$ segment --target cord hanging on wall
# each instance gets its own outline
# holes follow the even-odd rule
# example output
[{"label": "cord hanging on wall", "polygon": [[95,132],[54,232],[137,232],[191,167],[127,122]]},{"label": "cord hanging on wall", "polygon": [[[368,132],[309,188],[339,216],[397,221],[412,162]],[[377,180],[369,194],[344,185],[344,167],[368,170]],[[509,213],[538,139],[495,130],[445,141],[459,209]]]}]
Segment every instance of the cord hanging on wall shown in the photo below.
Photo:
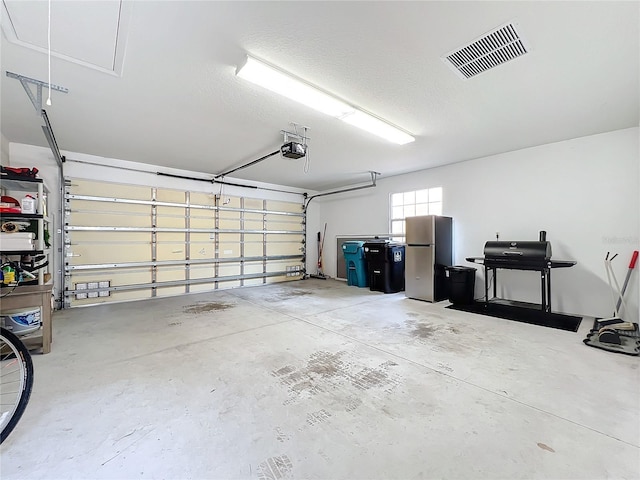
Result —
[{"label": "cord hanging on wall", "polygon": [[52,106],[51,97],[51,0],[48,0],[48,97],[46,101],[46,106]]}]

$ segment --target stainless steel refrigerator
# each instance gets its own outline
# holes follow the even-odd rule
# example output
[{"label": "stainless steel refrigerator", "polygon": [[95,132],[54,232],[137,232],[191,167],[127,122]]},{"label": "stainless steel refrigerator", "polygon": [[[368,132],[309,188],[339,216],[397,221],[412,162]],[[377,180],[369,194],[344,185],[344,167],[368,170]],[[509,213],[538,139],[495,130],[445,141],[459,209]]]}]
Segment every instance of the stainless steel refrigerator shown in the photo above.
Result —
[{"label": "stainless steel refrigerator", "polygon": [[405,228],[406,237],[405,270],[405,293],[407,297],[433,302],[443,300],[448,297],[445,268],[452,265],[453,260],[452,229],[452,218],[441,216],[430,215],[426,216],[407,217]]}]

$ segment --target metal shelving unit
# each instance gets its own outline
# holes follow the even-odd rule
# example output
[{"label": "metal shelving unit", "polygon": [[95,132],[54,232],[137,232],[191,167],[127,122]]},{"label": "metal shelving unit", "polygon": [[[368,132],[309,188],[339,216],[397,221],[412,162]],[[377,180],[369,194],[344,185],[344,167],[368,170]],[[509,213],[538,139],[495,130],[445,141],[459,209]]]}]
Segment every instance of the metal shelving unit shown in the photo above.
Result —
[{"label": "metal shelving unit", "polygon": [[[45,224],[50,224],[50,220],[47,213],[46,195],[49,193],[42,179],[32,178],[27,177],[18,179],[2,177],[0,185],[3,191],[10,192],[33,193],[37,194],[37,213],[32,214],[5,212],[0,212],[0,224],[10,220],[19,221],[37,221],[37,229],[35,250],[2,250],[0,245],[0,254],[8,256],[39,255],[51,253],[45,242]],[[38,284],[42,286],[45,282],[45,270],[41,268],[38,272]]]},{"label": "metal shelving unit", "polygon": [[[45,269],[38,269],[38,278],[37,285],[29,284],[18,286],[5,296],[0,303],[0,308],[5,311],[24,308],[41,307],[41,327],[36,331],[21,338],[29,348],[33,347],[42,347],[42,353],[49,353],[51,349],[52,335],[51,312],[51,297],[53,284],[51,280],[45,282]],[[31,250],[2,250],[0,245],[0,254],[6,258],[42,255],[46,255],[46,261],[50,260],[51,248],[45,244],[45,224],[51,223],[47,213],[46,195],[48,192],[42,179],[22,178],[9,178],[2,176],[0,186],[3,192],[35,193],[37,197],[37,213],[29,214],[6,212],[0,212],[0,224],[9,221],[37,221],[37,229],[35,249]]]}]

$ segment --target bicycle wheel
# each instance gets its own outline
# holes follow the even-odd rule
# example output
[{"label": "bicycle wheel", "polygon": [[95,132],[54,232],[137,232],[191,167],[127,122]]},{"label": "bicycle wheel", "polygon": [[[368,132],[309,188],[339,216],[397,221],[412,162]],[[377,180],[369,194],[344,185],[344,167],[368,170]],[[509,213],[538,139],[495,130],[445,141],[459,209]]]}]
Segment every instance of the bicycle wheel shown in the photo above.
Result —
[{"label": "bicycle wheel", "polygon": [[15,427],[22,415],[28,403],[33,384],[33,366],[31,357],[28,350],[16,335],[1,327],[0,338],[0,423],[1,427],[0,444],[4,441]]}]

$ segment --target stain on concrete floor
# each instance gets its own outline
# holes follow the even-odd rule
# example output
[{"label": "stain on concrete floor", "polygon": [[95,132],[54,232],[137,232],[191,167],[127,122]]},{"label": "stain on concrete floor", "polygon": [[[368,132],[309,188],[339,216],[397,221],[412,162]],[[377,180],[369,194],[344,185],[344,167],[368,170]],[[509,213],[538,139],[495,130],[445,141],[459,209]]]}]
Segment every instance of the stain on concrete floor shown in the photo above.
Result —
[{"label": "stain on concrete floor", "polygon": [[189,305],[183,307],[183,310],[185,313],[194,314],[206,313],[216,311],[223,311],[234,307],[236,305],[223,302],[203,302],[195,304]]},{"label": "stain on concrete floor", "polygon": [[433,337],[444,336],[450,333],[456,334],[457,335],[463,333],[462,329],[458,326],[442,324],[434,324],[427,321],[407,320],[404,324],[410,329],[409,333],[413,336],[422,339],[429,339]]},{"label": "stain on concrete floor", "polygon": [[313,294],[313,292],[308,290],[285,290],[287,291],[280,292],[275,295],[271,298],[271,301],[281,301],[293,298],[308,296]]},{"label": "stain on concrete floor", "polygon": [[555,450],[547,445],[543,443],[537,443],[537,446],[543,450],[555,453]]},{"label": "stain on concrete floor", "polygon": [[314,412],[307,414],[307,423],[312,426],[326,421],[333,415],[324,409],[319,410],[321,411]]},{"label": "stain on concrete floor", "polygon": [[261,463],[258,467],[258,480],[276,480],[288,478],[291,478],[291,475],[293,466],[291,461],[287,455],[279,455],[281,456],[272,457]]},{"label": "stain on concrete floor", "polygon": [[411,332],[410,332],[412,336],[424,339],[430,338],[434,336],[440,329],[440,327],[429,324],[423,323],[411,322],[411,326],[412,328]]},{"label": "stain on concrete floor", "polygon": [[272,376],[278,378],[281,385],[287,386],[290,397],[284,403],[289,404],[302,398],[316,395],[322,392],[344,392],[344,410],[349,411],[355,410],[361,403],[354,400],[358,397],[357,391],[373,389],[380,389],[387,393],[400,383],[401,378],[390,369],[398,364],[392,361],[384,362],[376,367],[362,366],[346,351],[331,352],[323,351],[317,351],[310,355],[305,366],[301,367],[286,365],[271,372]]}]

